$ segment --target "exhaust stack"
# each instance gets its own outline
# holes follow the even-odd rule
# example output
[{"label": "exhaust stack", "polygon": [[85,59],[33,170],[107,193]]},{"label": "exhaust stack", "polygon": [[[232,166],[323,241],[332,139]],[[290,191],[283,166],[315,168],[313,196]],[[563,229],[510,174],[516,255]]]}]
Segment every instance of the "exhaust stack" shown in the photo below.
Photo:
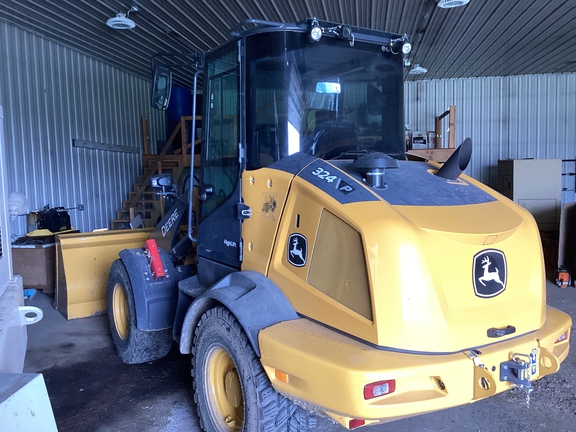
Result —
[{"label": "exhaust stack", "polygon": [[469,164],[472,152],[472,142],[470,138],[466,138],[463,142],[446,162],[442,166],[436,173],[437,176],[450,180],[456,180]]}]

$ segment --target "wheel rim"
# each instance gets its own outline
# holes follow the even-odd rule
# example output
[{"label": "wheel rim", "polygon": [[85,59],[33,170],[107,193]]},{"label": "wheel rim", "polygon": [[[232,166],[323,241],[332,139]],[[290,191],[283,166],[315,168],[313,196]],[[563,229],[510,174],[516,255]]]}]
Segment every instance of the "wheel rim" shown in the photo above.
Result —
[{"label": "wheel rim", "polygon": [[210,415],[214,422],[218,431],[222,432],[239,431],[242,427],[244,412],[244,403],[241,385],[235,363],[226,350],[221,347],[217,346],[211,349],[206,357],[205,364],[204,390],[208,400],[208,407],[210,411]]},{"label": "wheel rim", "polygon": [[124,288],[121,284],[118,283],[114,286],[112,303],[113,309],[113,314],[116,331],[121,339],[124,340],[128,337],[129,331],[129,309],[126,294]]}]

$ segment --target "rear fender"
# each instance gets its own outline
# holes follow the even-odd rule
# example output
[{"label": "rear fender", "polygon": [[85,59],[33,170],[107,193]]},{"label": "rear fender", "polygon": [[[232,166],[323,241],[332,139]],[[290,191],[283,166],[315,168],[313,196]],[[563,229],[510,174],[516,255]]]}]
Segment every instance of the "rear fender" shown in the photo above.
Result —
[{"label": "rear fender", "polygon": [[174,276],[174,268],[168,253],[163,250],[159,249],[166,276],[154,282],[146,254],[143,249],[124,249],[119,254],[128,272],[132,286],[136,311],[136,327],[142,330],[159,330],[173,327],[177,301],[177,282]]},{"label": "rear fender", "polygon": [[191,354],[193,333],[200,320],[201,316],[208,310],[220,304],[225,306],[232,312],[243,328],[256,354],[260,357],[260,350],[258,340],[258,334],[262,329],[281,322],[300,318],[284,294],[271,280],[260,273],[253,271],[242,271],[233,273],[223,278],[195,300],[189,308],[184,319],[180,341],[180,352],[184,354]]}]

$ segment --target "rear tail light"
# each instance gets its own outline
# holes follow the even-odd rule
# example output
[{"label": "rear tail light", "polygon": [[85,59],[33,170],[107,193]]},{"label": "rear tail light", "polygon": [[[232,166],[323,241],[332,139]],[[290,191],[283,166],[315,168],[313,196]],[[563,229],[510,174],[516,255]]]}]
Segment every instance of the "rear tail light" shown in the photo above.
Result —
[{"label": "rear tail light", "polygon": [[359,419],[351,419],[349,422],[349,429],[354,429],[359,427],[365,425],[365,420]]},{"label": "rear tail light", "polygon": [[364,387],[364,399],[367,400],[371,399],[392,393],[395,391],[395,380],[388,380],[384,381],[381,381],[369,384]]},{"label": "rear tail light", "polygon": [[555,344],[558,343],[562,342],[568,339],[568,331],[567,329],[555,342]]}]

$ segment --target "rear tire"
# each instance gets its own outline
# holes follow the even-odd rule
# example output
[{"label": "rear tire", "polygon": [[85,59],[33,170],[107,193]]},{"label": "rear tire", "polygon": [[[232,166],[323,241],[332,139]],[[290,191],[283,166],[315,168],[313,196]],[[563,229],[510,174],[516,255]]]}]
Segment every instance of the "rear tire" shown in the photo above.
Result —
[{"label": "rear tire", "polygon": [[272,386],[262,366],[241,326],[229,310],[223,307],[217,307],[207,311],[202,317],[195,331],[192,362],[192,371],[195,399],[202,429],[207,432],[308,432],[316,427],[316,417],[299,407],[276,391]]},{"label": "rear tire", "polygon": [[170,350],[172,343],[172,329],[166,329],[155,331],[145,331],[137,328],[133,288],[126,268],[121,259],[117,259],[111,266],[108,284],[108,313],[113,343],[121,359],[127,364],[136,364],[154,360],[164,357]]}]

